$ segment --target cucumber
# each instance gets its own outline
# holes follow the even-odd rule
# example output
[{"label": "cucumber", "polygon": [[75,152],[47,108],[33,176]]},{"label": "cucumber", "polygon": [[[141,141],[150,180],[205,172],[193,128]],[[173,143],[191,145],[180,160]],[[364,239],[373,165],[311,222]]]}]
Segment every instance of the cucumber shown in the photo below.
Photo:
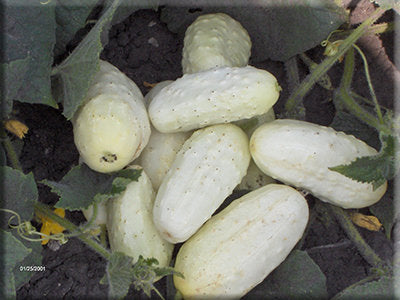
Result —
[{"label": "cucumber", "polygon": [[174,276],[175,285],[185,299],[238,299],[258,284],[285,259],[302,236],[309,218],[309,212],[307,203],[303,196],[293,188],[279,184],[270,184],[251,192],[234,201],[230,205],[207,221],[205,225],[180,248],[176,258],[175,269],[183,274],[184,278]]},{"label": "cucumber", "polygon": [[[123,194],[118,197],[109,200],[107,204],[107,224],[108,234],[111,250],[122,252],[132,257],[135,263],[141,254],[144,258],[150,258],[152,257],[157,259],[160,267],[165,267],[169,265],[172,255],[173,245],[164,240],[158,232],[153,222],[152,212],[154,203],[155,193],[148,177],[143,170],[138,181],[129,183]],[[138,169],[142,168],[138,166],[131,166],[128,168]]]},{"label": "cucumber", "polygon": [[161,132],[169,133],[189,131],[211,125],[230,122],[249,118],[266,113],[278,100],[280,88],[275,77],[267,71],[248,66],[240,68],[236,67],[222,67],[191,74],[186,74],[162,89],[152,100],[148,110],[150,119],[154,127]]},{"label": "cucumber", "polygon": [[321,200],[345,208],[360,208],[369,206],[379,201],[387,189],[387,182],[374,191],[372,184],[358,182],[328,168],[350,163],[358,157],[368,156],[377,154],[376,150],[360,140],[351,135],[336,131],[332,128],[302,121],[287,119],[282,119],[267,123],[259,127],[253,134],[250,141],[250,149],[252,157],[259,168],[268,175],[284,183],[306,190]]},{"label": "cucumber", "polygon": [[243,67],[247,65],[251,54],[251,41],[247,31],[241,24],[226,14],[222,13],[216,13],[212,14],[206,14],[198,17],[186,30],[184,40],[184,45],[182,53],[182,65],[183,73],[194,73],[216,67],[221,67],[225,66],[232,67]]},{"label": "cucumber", "polygon": [[75,144],[83,161],[93,170],[104,173],[112,172],[120,170],[138,157],[150,138],[150,125],[142,94],[136,84],[114,66],[105,61],[100,61],[100,68],[95,76],[87,94],[85,102],[75,114],[72,120]]},{"label": "cucumber", "polygon": [[171,243],[183,242],[196,232],[202,225],[215,211],[230,194],[246,173],[250,159],[247,135],[238,127],[231,124],[219,124],[195,131],[191,137],[186,141],[177,155],[172,165],[161,184],[156,197],[153,213],[154,222],[163,237]]}]

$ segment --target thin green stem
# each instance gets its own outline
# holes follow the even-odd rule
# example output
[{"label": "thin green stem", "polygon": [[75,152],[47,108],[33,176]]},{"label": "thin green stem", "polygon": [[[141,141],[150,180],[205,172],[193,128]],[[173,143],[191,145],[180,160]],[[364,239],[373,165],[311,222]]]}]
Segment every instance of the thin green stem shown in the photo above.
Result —
[{"label": "thin green stem", "polygon": [[93,224],[97,217],[98,213],[98,203],[95,201],[92,206],[93,208],[92,215],[90,219],[79,229],[83,232],[84,232],[91,228]]},{"label": "thin green stem", "polygon": [[340,97],[340,103],[356,117],[362,121],[375,128],[379,131],[389,134],[392,133],[390,129],[386,124],[382,124],[379,119],[375,116],[367,111],[358,104],[351,96],[351,85],[354,69],[354,51],[352,47],[346,54],[345,58],[345,62],[343,75],[340,87],[339,87],[337,95]]},{"label": "thin green stem", "polygon": [[364,259],[372,266],[378,269],[385,270],[389,268],[388,264],[381,259],[375,252],[365,241],[345,211],[341,208],[333,205],[329,205],[330,210],[335,217],[338,222],[344,230],[349,238],[354,244]]},{"label": "thin green stem", "polygon": [[[357,102],[357,99],[362,102],[363,102],[368,105],[373,106],[375,106],[374,105],[373,101],[367,98],[360,95],[353,91],[350,91],[350,96],[354,98]],[[390,111],[392,110],[382,105],[380,105],[380,108],[386,111]]]},{"label": "thin green stem", "polygon": [[[299,73],[298,69],[298,65],[297,56],[293,56],[288,60],[284,63],[285,70],[288,84],[289,92],[292,93],[297,89],[300,83]],[[299,103],[296,108],[296,110],[294,110],[289,113],[287,113],[286,117],[297,119],[305,119],[305,109],[302,103]]]},{"label": "thin green stem", "polygon": [[328,57],[314,69],[312,73],[307,76],[302,82],[298,88],[294,91],[285,104],[285,108],[286,112],[290,115],[302,101],[303,98],[309,91],[319,78],[324,74],[335,64],[337,60],[345,54],[352,46],[356,41],[368,31],[370,27],[386,10],[386,9],[378,7],[375,11],[346,38],[340,45],[336,54]]},{"label": "thin green stem", "polygon": [[[394,31],[394,22],[385,22],[383,23],[375,24],[370,26],[366,32],[365,35],[373,35],[392,32]],[[343,40],[347,38],[354,30],[355,29],[347,29],[349,30],[344,30],[335,32],[330,36],[333,38],[329,39],[333,41],[339,40]]]},{"label": "thin green stem", "polygon": [[0,136],[4,146],[6,152],[11,164],[11,166],[15,169],[22,171],[22,168],[19,161],[18,156],[12,144],[10,139],[4,129],[4,125],[0,125]]},{"label": "thin green stem", "polygon": [[357,50],[361,57],[363,61],[364,65],[364,69],[368,85],[372,99],[374,103],[376,112],[378,116],[380,123],[382,124],[384,123],[382,113],[374,90],[370,76],[368,64],[367,60],[364,54],[360,48],[355,44],[352,46]]},{"label": "thin green stem", "polygon": [[[329,74],[324,74],[317,80],[317,84],[319,84],[319,85],[327,90],[333,90],[333,87],[329,76],[327,75]],[[311,73],[315,68],[319,67],[317,66],[319,65],[315,62],[304,53],[302,53],[299,55],[301,59],[308,67]]]},{"label": "thin green stem", "polygon": [[[40,202],[36,202],[34,206],[35,210],[41,214],[58,223],[67,230],[71,232],[75,232],[80,230],[78,226],[63,218],[54,213],[48,206]],[[109,251],[89,236],[85,234],[83,234],[76,237],[78,238],[98,253],[108,260],[109,260],[111,255]]]}]

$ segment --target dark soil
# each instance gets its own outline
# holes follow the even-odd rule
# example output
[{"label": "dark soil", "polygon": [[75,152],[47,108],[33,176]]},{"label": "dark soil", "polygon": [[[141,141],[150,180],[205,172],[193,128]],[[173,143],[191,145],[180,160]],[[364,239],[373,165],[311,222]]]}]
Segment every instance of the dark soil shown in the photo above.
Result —
[{"label": "dark soil", "polygon": [[[139,10],[122,22],[116,25],[110,30],[109,41],[101,57],[110,62],[128,75],[140,88],[145,95],[149,89],[145,82],[154,83],[168,79],[176,79],[182,75],[180,66],[182,45],[182,39],[170,32],[160,20],[160,13],[152,10]],[[47,270],[35,273],[30,281],[19,289],[17,295],[19,299],[70,298],[105,298],[107,294],[107,287],[98,283],[105,273],[105,260],[77,239],[72,239],[60,247],[56,242],[43,247],[43,265]],[[74,144],[71,124],[62,116],[61,111],[46,106],[17,103],[15,107],[16,116],[29,126],[29,132],[23,142],[20,154],[22,165],[25,172],[33,172],[36,180],[48,179],[58,181],[78,162],[79,156]],[[301,248],[307,250],[326,276],[329,296],[333,295],[370,274],[370,265],[363,259],[333,218],[315,218]],[[364,38],[358,43],[366,53],[371,69],[371,74],[378,98],[385,106],[392,107],[394,90],[393,83],[399,73],[390,62],[393,61],[393,34],[386,34],[381,37]],[[327,125],[331,124],[335,111],[333,103],[328,100],[333,94],[317,86],[305,97],[306,119],[311,122]],[[390,261],[393,253],[392,242],[387,239],[383,231],[375,232],[360,229],[362,234],[385,260]],[[279,62],[267,61],[256,63],[249,62],[257,67],[267,69],[276,76],[283,89],[281,98],[286,99],[288,95],[288,86],[283,64]],[[368,0],[363,1],[348,1],[352,10],[351,21],[355,24],[360,23],[370,13],[373,6]],[[355,90],[364,96],[369,97],[361,61],[357,60],[357,75],[354,81]],[[39,184],[40,201],[53,205],[57,200],[57,196],[51,193],[46,186]],[[342,65],[337,64],[329,72],[333,85],[338,86],[342,72]],[[323,48],[317,47],[307,53],[317,61],[321,61]],[[67,217],[77,224],[85,220],[80,212],[68,213]],[[166,280],[164,279],[156,283],[162,294],[166,295]],[[300,64],[301,75],[306,75],[307,69]],[[310,207],[317,201],[308,195]],[[394,18],[389,12],[383,17],[385,20]],[[282,107],[278,104],[276,108],[278,115]],[[134,294],[133,288],[129,294],[132,298]],[[141,294],[134,298],[146,297]]]}]

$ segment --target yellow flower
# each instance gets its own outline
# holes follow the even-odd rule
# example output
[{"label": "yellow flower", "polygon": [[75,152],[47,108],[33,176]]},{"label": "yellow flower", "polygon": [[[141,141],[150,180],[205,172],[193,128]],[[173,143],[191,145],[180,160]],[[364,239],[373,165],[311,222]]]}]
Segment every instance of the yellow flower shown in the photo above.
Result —
[{"label": "yellow flower", "polygon": [[29,129],[26,125],[21,122],[17,120],[9,120],[5,122],[5,128],[9,131],[14,134],[19,138],[22,139],[28,131]]},{"label": "yellow flower", "polygon": [[[61,233],[66,229],[56,222],[42,215],[38,215],[38,217],[41,221],[42,222],[42,226],[40,232],[46,235],[56,234]],[[65,210],[61,208],[55,208],[54,213],[63,218],[65,217]],[[42,240],[42,245],[48,244],[49,240],[50,239],[46,239]],[[42,237],[45,238],[45,236]]]}]

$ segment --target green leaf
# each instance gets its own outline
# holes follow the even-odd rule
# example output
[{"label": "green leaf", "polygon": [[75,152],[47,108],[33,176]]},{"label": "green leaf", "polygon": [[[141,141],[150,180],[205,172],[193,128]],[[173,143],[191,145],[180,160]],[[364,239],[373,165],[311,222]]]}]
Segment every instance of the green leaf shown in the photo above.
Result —
[{"label": "green leaf", "polygon": [[326,299],[328,295],[326,284],[326,278],[319,268],[305,251],[295,250],[288,257],[284,262],[267,277],[265,281],[248,293],[243,299],[311,299]]},{"label": "green leaf", "polygon": [[101,281],[102,285],[106,283],[106,278],[110,287],[109,292],[109,297],[113,299],[115,298],[119,299],[125,297],[131,284],[133,283],[136,290],[144,292],[149,298],[153,290],[158,294],[159,294],[158,290],[154,287],[154,283],[161,277],[174,274],[183,277],[181,273],[174,271],[174,269],[170,267],[159,268],[157,259],[153,258],[144,258],[140,254],[137,263],[133,264],[132,258],[120,252],[113,252],[107,265],[106,274]]},{"label": "green leaf", "polygon": [[41,182],[52,188],[50,190],[60,196],[60,200],[54,206],[70,210],[80,210],[88,207],[95,201],[102,201],[117,196],[125,190],[127,184],[132,181],[137,181],[141,173],[141,170],[126,169],[112,174],[106,174],[95,172],[85,165],[80,165],[71,169],[63,178],[60,182],[57,182],[45,180]]},{"label": "green leaf", "polygon": [[113,181],[111,193],[110,192],[109,197],[117,195],[123,192],[128,184],[133,181],[137,181],[139,179],[142,170],[127,169],[123,169],[117,173],[117,176]]},{"label": "green leaf", "polygon": [[14,277],[16,290],[17,290],[23,285],[29,281],[34,274],[34,272],[20,272],[20,266],[42,266],[42,252],[43,248],[40,242],[34,242],[28,241],[18,236],[14,236],[27,248],[31,251],[19,264],[17,264],[13,270]]},{"label": "green leaf", "polygon": [[[0,194],[0,207],[4,209],[12,210],[20,215],[22,221],[27,221],[32,220],[34,211],[33,206],[38,198],[38,191],[32,172],[27,175],[15,169],[5,166],[0,167],[0,181],[3,185],[3,190]],[[1,226],[5,226],[11,214],[0,211]]]},{"label": "green leaf", "polygon": [[16,0],[4,0],[2,16],[3,14],[2,26],[4,32],[3,39],[2,58],[1,63],[6,64],[2,66],[3,75],[7,82],[11,82],[5,94],[7,97],[3,99],[7,105],[8,111],[12,100],[18,100],[23,102],[44,104],[56,107],[58,106],[52,96],[51,89],[51,82],[50,78],[53,59],[52,53],[55,42],[55,6],[50,3],[46,4],[40,4],[38,0],[36,4],[27,6],[26,1]]},{"label": "green leaf", "polygon": [[78,30],[85,27],[87,18],[95,6],[97,5],[98,1],[94,0],[57,0],[57,5],[55,10],[57,27],[56,28],[56,44],[54,50],[54,55],[57,56],[64,53],[66,49],[67,44],[72,40]]},{"label": "green leaf", "polygon": [[28,56],[23,59],[17,59],[8,63],[3,63],[0,65],[1,71],[0,70],[1,81],[3,84],[1,91],[1,96],[3,100],[2,110],[2,118],[6,118],[11,112],[13,105],[13,100],[18,97],[18,92],[24,83],[22,79],[26,76],[31,58]]},{"label": "green leaf", "polygon": [[383,276],[379,280],[370,282],[360,285],[352,286],[342,291],[339,295],[335,296],[335,299],[345,300],[346,299],[350,300],[351,299],[363,299],[367,300],[380,299],[395,299],[394,288],[394,281],[391,277]]},{"label": "green leaf", "polygon": [[53,79],[57,86],[54,89],[63,103],[64,110],[63,113],[67,119],[71,119],[75,112],[84,100],[92,80],[99,68],[99,58],[100,54],[103,49],[103,44],[102,37],[106,36],[104,33],[108,32],[113,15],[122,0],[115,0],[107,8],[103,14],[94,26],[82,41],[64,61],[59,65],[55,67],[54,72],[55,78]]},{"label": "green leaf", "polygon": [[[389,192],[385,193],[385,195],[375,204],[369,207],[369,209],[374,216],[376,216],[383,225],[387,238],[390,239],[391,237],[392,228],[394,224],[395,220],[395,216],[394,214],[395,210],[393,198],[393,193],[392,193],[388,190]],[[390,185],[388,189],[391,189]]]},{"label": "green leaf", "polygon": [[107,281],[109,285],[109,290],[108,294],[110,299],[121,299],[125,297],[129,290],[129,288],[133,281],[134,277],[132,258],[120,252],[113,252],[107,264],[106,271],[106,275]]},{"label": "green leaf", "polygon": [[151,297],[151,293],[153,290],[159,295],[159,291],[155,288],[154,283],[161,277],[175,274],[183,278],[183,276],[181,273],[177,272],[171,267],[165,267],[159,268],[157,259],[153,258],[144,258],[140,255],[137,262],[135,263],[133,268],[134,278],[134,285],[135,289],[139,291],[143,291],[148,297]]},{"label": "green leaf", "polygon": [[[253,46],[252,51],[252,61],[259,62],[268,59],[280,61],[285,61],[297,54],[302,53],[316,46],[328,36],[330,32],[338,28],[346,19],[345,11],[335,4],[334,1],[316,0],[248,0],[244,6],[243,1],[231,0],[218,1],[218,7],[215,1],[205,1],[191,0],[185,2],[185,7],[167,7],[162,10],[162,19],[171,31],[178,33],[180,39],[182,40],[187,27],[200,15],[208,13],[223,12],[240,22],[250,35]],[[188,8],[198,8],[200,11],[193,11]]]},{"label": "green leaf", "polygon": [[342,165],[329,168],[329,169],[340,173],[356,181],[373,184],[373,188],[376,189],[388,180],[393,179],[397,172],[398,168],[396,165],[396,138],[391,135],[381,134],[381,142],[382,146],[380,151],[377,155],[361,157],[346,165]]},{"label": "green leaf", "polygon": [[0,281],[0,293],[1,299],[8,299],[16,296],[14,275],[13,275],[12,271],[32,250],[27,248],[9,232],[2,229],[0,229],[0,239],[2,242],[2,247],[0,247],[0,268],[1,266],[3,280]]}]

